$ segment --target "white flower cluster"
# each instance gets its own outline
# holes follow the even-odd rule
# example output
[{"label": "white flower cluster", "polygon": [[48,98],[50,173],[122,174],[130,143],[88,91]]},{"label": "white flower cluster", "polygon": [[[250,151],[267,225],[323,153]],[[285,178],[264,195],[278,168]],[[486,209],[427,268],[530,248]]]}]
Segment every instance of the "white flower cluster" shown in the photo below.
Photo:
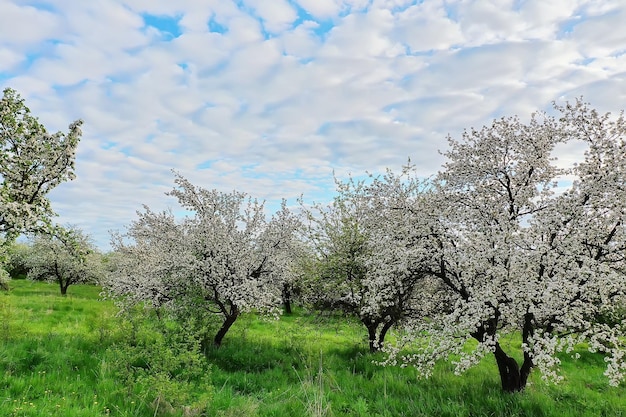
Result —
[{"label": "white flower cluster", "polygon": [[381,178],[370,178],[366,181],[349,180],[343,183],[337,181],[338,195],[329,206],[318,205],[304,208],[308,226],[305,235],[315,261],[314,272],[308,286],[308,301],[326,308],[335,308],[356,316],[366,328],[371,352],[378,350],[384,345],[385,336],[391,328],[401,321],[419,314],[420,306],[416,291],[424,280],[424,274],[419,268],[421,259],[426,255],[419,246],[412,246],[411,241],[411,219],[405,216],[403,211],[411,202],[412,197],[418,194],[412,187],[419,187],[419,182],[408,182],[389,174]]},{"label": "white flower cluster", "polygon": [[[51,219],[54,214],[46,197],[48,192],[62,182],[74,178],[74,164],[76,148],[81,136],[80,121],[76,121],[71,124],[67,135],[61,133],[51,134],[31,115],[23,100],[14,90],[6,88],[0,101],[0,246],[9,243],[22,232],[50,231],[52,227]],[[8,288],[9,275],[3,267],[5,263],[4,256],[0,256],[0,288]]]}]

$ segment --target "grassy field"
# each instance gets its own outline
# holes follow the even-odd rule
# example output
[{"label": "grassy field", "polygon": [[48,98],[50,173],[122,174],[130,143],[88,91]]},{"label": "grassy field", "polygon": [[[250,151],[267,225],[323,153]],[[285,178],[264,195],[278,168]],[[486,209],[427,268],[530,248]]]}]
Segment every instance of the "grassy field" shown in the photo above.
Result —
[{"label": "grassy field", "polygon": [[345,318],[310,315],[300,312],[277,321],[249,315],[236,322],[221,348],[204,355],[194,349],[194,339],[186,331],[170,324],[164,327],[148,317],[131,323],[117,317],[113,303],[99,300],[99,289],[91,286],[71,286],[66,297],[60,297],[57,285],[18,280],[12,282],[10,293],[0,293],[0,416],[295,416],[604,416],[611,417],[626,416],[626,387],[610,388],[603,374],[604,362],[601,356],[582,352],[579,361],[563,357],[564,382],[558,385],[545,385],[536,372],[531,377],[531,384],[524,392],[516,394],[501,393],[495,362],[490,357],[461,377],[454,376],[450,366],[442,364],[430,380],[420,380],[413,369],[381,368],[372,363],[361,327]]}]

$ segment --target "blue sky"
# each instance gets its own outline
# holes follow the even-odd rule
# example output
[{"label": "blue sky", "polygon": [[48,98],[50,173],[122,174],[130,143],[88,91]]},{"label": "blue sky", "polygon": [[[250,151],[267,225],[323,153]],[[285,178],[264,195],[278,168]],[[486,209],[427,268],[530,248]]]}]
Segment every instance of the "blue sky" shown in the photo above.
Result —
[{"label": "blue sky", "polygon": [[[447,148],[446,134],[458,137],[464,128],[479,127],[498,117],[516,114],[526,118],[534,110],[548,110],[552,101],[571,100],[581,95],[599,110],[617,112],[626,106],[626,5],[623,0],[458,0],[436,1],[376,0],[88,0],[0,0],[0,87],[16,88],[49,131],[65,130],[73,119],[84,119],[84,133],[77,156],[77,180],[61,185],[49,195],[61,223],[76,225],[94,237],[100,247],[107,250],[110,230],[123,230],[145,203],[155,210],[176,207],[176,202],[163,194],[173,187],[173,168],[199,186],[227,191],[238,189],[275,205],[283,197],[294,203],[301,194],[308,201],[328,199],[334,188],[333,178],[399,168],[410,157],[424,176],[435,174],[443,160],[437,151]],[[564,148],[558,158],[568,162],[576,151]]]}]

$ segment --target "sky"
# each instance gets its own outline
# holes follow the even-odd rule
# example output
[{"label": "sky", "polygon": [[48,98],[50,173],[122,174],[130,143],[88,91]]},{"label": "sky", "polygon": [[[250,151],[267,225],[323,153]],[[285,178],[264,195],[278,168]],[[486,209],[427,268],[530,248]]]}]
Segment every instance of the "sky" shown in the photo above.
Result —
[{"label": "sky", "polygon": [[[102,250],[109,250],[110,230],[123,232],[145,204],[155,211],[178,207],[176,200],[164,194],[174,187],[174,169],[197,186],[228,192],[235,189],[267,201],[269,210],[285,198],[293,205],[301,194],[305,202],[330,200],[335,189],[334,179],[400,169],[409,157],[423,177],[439,171],[449,135],[459,139],[464,128],[486,126],[495,118],[517,115],[523,118],[538,110],[549,110],[553,101],[561,103],[581,96],[599,110],[616,113],[626,108],[626,0],[423,0],[36,0],[0,0],[0,88],[13,87],[50,132],[63,131],[77,118],[85,121],[76,159],[76,180],[59,185],[49,196],[61,224],[77,226],[90,235]],[[568,159],[567,148],[557,157]]]}]

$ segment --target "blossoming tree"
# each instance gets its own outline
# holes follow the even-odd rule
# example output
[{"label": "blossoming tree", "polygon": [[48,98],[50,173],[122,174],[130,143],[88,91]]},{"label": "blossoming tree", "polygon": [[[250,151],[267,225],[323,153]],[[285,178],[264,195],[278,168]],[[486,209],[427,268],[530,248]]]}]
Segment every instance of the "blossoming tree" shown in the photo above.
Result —
[{"label": "blossoming tree", "polygon": [[[488,353],[495,355],[504,391],[523,390],[532,368],[539,368],[544,378],[559,380],[557,352],[570,351],[579,343],[586,342],[590,350],[605,352],[608,365],[606,373],[613,385],[622,380],[626,371],[624,337],[624,325],[618,319],[610,324],[598,318],[614,314],[626,291],[625,259],[626,251],[625,211],[626,203],[626,122],[622,115],[616,118],[599,114],[582,101],[555,108],[561,116],[535,115],[527,124],[514,117],[497,120],[490,126],[465,132],[461,141],[450,140],[450,150],[444,154],[448,160],[435,182],[429,203],[416,208],[405,207],[406,215],[415,216],[424,227],[413,229],[413,241],[432,254],[431,263],[423,263],[424,271],[437,284],[439,304],[429,304],[428,320],[413,321],[404,336],[405,341],[421,339],[411,354],[401,354],[400,345],[388,348],[390,355],[387,363],[396,361],[399,357],[429,375],[436,360],[456,357],[456,371],[462,372]],[[586,147],[584,157],[571,168],[556,167],[554,155],[555,146],[565,143]],[[523,360],[521,365],[504,350],[500,339],[507,334],[521,337]],[[478,342],[471,352],[466,352],[468,338]]]},{"label": "blossoming tree", "polygon": [[308,226],[306,235],[315,260],[309,266],[308,301],[323,309],[335,309],[356,316],[367,329],[370,352],[378,351],[383,345],[387,334],[394,325],[413,314],[415,294],[424,275],[417,266],[420,261],[406,254],[411,251],[409,243],[400,235],[407,230],[396,227],[398,222],[404,222],[403,213],[395,209],[401,205],[405,207],[409,198],[414,195],[398,179],[389,175],[382,178],[370,178],[366,181],[349,180],[345,182],[337,182],[338,194],[330,205],[320,204],[304,209]]},{"label": "blossoming tree", "polygon": [[24,231],[34,230],[43,223],[49,223],[53,214],[49,201],[46,197],[47,193],[60,183],[74,178],[74,164],[76,148],[81,136],[81,120],[71,123],[67,134],[59,132],[51,135],[31,114],[23,99],[14,90],[7,88],[0,103],[0,233],[5,237],[14,236]]},{"label": "blossoming tree", "polygon": [[181,176],[176,176],[177,187],[169,194],[176,197],[182,207],[194,214],[178,221],[171,212],[154,213],[148,207],[130,226],[126,234],[114,236],[113,246],[118,255],[118,264],[107,284],[108,289],[127,303],[147,302],[154,307],[164,307],[174,312],[192,308],[204,316],[215,315],[221,317],[221,324],[213,338],[213,345],[220,346],[225,335],[242,312],[253,310],[275,311],[281,300],[282,283],[283,251],[288,249],[298,224],[297,218],[290,213],[284,204],[268,221],[264,211],[264,205],[240,192],[227,193],[196,187]]},{"label": "blossoming tree", "polygon": [[26,260],[28,271],[27,278],[35,280],[44,280],[58,283],[61,295],[66,295],[68,286],[79,283],[89,283],[96,284],[101,282],[104,272],[101,256],[96,249],[90,238],[79,229],[74,227],[70,228],[64,228],[57,226],[53,233],[41,234],[35,237]]},{"label": "blossoming tree", "polygon": [[50,228],[53,214],[49,201],[46,197],[48,192],[62,182],[74,179],[74,164],[76,148],[81,136],[81,120],[71,123],[67,135],[60,132],[51,135],[31,114],[23,99],[13,90],[7,87],[0,102],[0,285],[6,288],[7,273],[2,267],[2,261],[6,256],[5,243],[9,243],[22,232],[37,231]]}]

